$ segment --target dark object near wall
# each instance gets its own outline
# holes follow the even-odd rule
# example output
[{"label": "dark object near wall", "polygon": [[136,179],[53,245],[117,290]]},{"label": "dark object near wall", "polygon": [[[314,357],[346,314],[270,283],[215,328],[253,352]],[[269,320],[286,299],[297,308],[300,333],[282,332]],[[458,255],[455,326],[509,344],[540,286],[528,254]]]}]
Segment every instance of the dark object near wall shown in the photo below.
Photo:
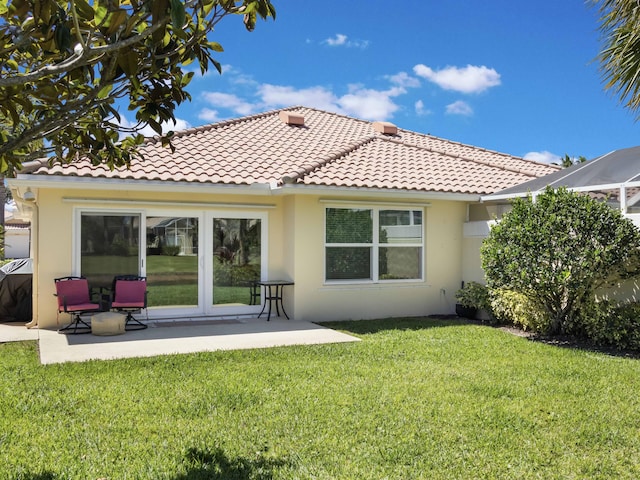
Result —
[{"label": "dark object near wall", "polygon": [[32,320],[32,282],[33,266],[32,259],[27,258],[13,261],[0,268],[0,321],[5,322],[28,322]]},{"label": "dark object near wall", "polygon": [[456,304],[455,306],[456,314],[460,317],[470,319],[475,319],[477,311],[478,310],[474,307],[467,307],[460,304]]}]

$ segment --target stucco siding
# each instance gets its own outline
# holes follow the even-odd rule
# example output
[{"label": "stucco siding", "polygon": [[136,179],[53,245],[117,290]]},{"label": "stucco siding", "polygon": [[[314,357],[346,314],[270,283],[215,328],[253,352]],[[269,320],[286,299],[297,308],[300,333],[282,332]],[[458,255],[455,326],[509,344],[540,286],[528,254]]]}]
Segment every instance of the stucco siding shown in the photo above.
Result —
[{"label": "stucco siding", "polygon": [[484,239],[479,237],[463,238],[463,246],[462,253],[463,263],[462,280],[465,282],[469,282],[474,281],[482,284],[486,283],[484,272],[481,265],[481,259],[480,250]]},{"label": "stucco siding", "polygon": [[[312,195],[294,195],[286,196],[181,194],[177,193],[79,190],[68,191],[40,188],[38,210],[34,223],[39,239],[33,246],[33,255],[38,264],[34,293],[34,311],[41,328],[56,328],[67,323],[68,317],[62,313],[57,323],[54,278],[82,273],[76,262],[78,210],[100,212],[141,212],[154,214],[165,210],[178,214],[207,216],[216,212],[263,211],[269,225],[266,241],[268,261],[262,278],[294,280],[295,286],[285,287],[285,307],[290,318],[308,321],[343,320],[453,313],[455,303],[453,295],[459,286],[466,268],[462,253],[463,249],[462,226],[467,211],[464,202],[434,201],[428,206],[415,205],[423,212],[424,234],[423,271],[425,280],[335,283],[325,281],[324,262],[324,236],[325,208],[331,200]],[[355,201],[362,208],[367,205],[367,198]],[[372,204],[384,205],[378,197]],[[389,200],[389,206],[393,208],[393,200]]]},{"label": "stucco siding", "polygon": [[[424,281],[390,281],[375,283],[333,283],[324,281],[324,214],[326,205],[331,204],[328,198],[323,204],[318,197],[302,196],[296,198],[295,259],[295,310],[297,319],[309,321],[352,320],[386,317],[413,316],[453,312],[454,307],[453,294],[460,284],[462,264],[461,256],[462,224],[466,211],[465,205],[459,202],[434,202],[423,210],[425,222],[425,249],[423,261]],[[362,208],[367,205],[366,198],[357,203]]]}]

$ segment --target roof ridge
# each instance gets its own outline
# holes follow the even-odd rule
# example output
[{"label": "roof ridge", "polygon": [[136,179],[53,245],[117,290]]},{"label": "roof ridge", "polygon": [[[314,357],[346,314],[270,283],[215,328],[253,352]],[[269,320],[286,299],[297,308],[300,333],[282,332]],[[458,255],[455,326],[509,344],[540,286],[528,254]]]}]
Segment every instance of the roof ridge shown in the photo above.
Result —
[{"label": "roof ridge", "polygon": [[[465,161],[476,163],[514,173],[517,173],[536,178],[540,176],[528,170],[509,167],[492,162],[478,159],[466,158],[459,155],[455,155],[442,150],[399,140],[382,136],[378,136],[382,140],[397,143],[402,145],[436,153],[449,157]],[[498,154],[527,162],[529,161],[522,158],[478,147],[468,146],[474,149]],[[458,142],[449,142],[452,143],[460,144]],[[543,165],[549,165],[547,164],[540,163]],[[445,138],[441,140],[447,141]],[[459,145],[469,146],[464,144]]]},{"label": "roof ridge", "polygon": [[[472,149],[476,151],[481,151],[500,156],[515,159],[534,164],[547,167],[556,167],[560,171],[560,167],[550,164],[533,160],[524,159],[523,157],[513,155],[495,150],[479,147],[461,142],[451,140],[441,137],[398,127],[398,132],[405,132],[423,137],[438,140],[453,145],[457,145]],[[386,140],[396,141],[408,146],[414,146],[420,148],[424,148],[430,151],[452,157],[475,162],[489,166],[503,169],[504,170],[524,174],[528,176],[538,177],[538,175],[528,170],[511,168],[485,161],[469,159],[453,155],[444,150],[433,148],[425,147],[409,141],[396,140],[382,134],[375,134],[376,137]],[[306,106],[296,106],[287,108],[292,109],[305,109],[323,113],[367,124],[371,124],[374,122],[343,114]]]},{"label": "roof ridge", "polygon": [[343,157],[378,138],[377,135],[371,135],[358,140],[345,148],[323,159],[305,165],[281,177],[280,183],[289,184],[295,183],[296,181],[318,169],[323,167],[333,162],[338,159]]},{"label": "roof ridge", "polygon": [[[204,132],[249,121],[274,115],[283,110],[289,110],[292,108],[301,108],[299,107],[287,107],[254,114],[236,118],[221,121],[204,125],[189,128],[177,131],[172,138],[184,137],[195,133]],[[161,135],[155,135],[152,137],[148,137],[144,143],[156,143],[161,140]]]}]

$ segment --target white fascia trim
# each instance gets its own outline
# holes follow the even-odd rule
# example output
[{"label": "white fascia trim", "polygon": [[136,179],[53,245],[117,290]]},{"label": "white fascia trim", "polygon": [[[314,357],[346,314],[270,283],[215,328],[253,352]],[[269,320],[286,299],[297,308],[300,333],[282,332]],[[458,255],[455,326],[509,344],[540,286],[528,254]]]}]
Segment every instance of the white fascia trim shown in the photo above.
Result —
[{"label": "white fascia trim", "polygon": [[[618,190],[622,188],[631,188],[640,186],[640,181],[635,181],[635,182],[594,185],[579,187],[572,187],[568,188],[569,191],[584,192],[606,190]],[[510,194],[485,196],[481,197],[481,202],[489,201],[519,198],[538,195],[543,193],[545,189],[537,189],[539,190],[525,192],[521,192]],[[557,186],[552,188],[558,188]]]},{"label": "white fascia trim", "polygon": [[483,196],[480,198],[480,202],[489,202],[501,200],[507,200],[517,198],[522,198],[536,194],[540,193],[540,189],[535,191],[521,192],[517,193],[498,195],[493,194],[491,195]]},{"label": "white fascia trim", "polygon": [[136,199],[132,198],[128,199],[89,198],[76,197],[62,197],[62,203],[84,204],[117,205],[131,205],[131,204],[157,207],[162,206],[194,208],[224,208],[247,209],[276,209],[276,204],[254,204],[240,203],[218,202],[200,202],[178,201],[167,201],[143,199]]},{"label": "white fascia trim", "polygon": [[481,196],[477,194],[463,194],[457,193],[435,192],[412,191],[399,189],[388,189],[357,187],[336,187],[305,185],[283,185],[271,193],[274,194],[289,195],[296,194],[301,195],[305,194],[310,195],[334,195],[342,197],[361,197],[365,196],[376,198],[388,199],[392,197],[395,199],[407,199],[412,201],[441,200],[472,202],[480,202]]},{"label": "white fascia trim", "polygon": [[198,183],[157,181],[126,179],[115,179],[55,176],[45,177],[38,175],[21,174],[13,179],[8,179],[9,186],[14,187],[49,188],[107,190],[117,189],[131,191],[190,193],[231,194],[254,195],[271,195],[271,185],[254,183],[250,185]]},{"label": "white fascia trim", "polygon": [[11,187],[74,189],[110,190],[119,189],[133,191],[160,192],[225,194],[248,195],[298,195],[302,194],[311,195],[338,195],[342,197],[358,197],[367,196],[388,199],[390,196],[414,200],[441,200],[471,202],[478,202],[482,197],[478,194],[468,194],[441,192],[430,192],[359,187],[338,187],[303,185],[286,185],[278,186],[274,183],[256,183],[249,185],[228,184],[224,185],[220,184],[156,181],[125,179],[112,179],[89,177],[44,176],[40,175],[20,174],[15,178],[7,180]]}]

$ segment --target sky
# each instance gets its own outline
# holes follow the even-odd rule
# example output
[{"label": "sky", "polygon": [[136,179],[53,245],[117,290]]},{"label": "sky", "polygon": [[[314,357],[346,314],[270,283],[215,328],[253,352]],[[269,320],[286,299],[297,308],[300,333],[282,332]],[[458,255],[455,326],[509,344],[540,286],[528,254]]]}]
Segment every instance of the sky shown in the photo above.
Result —
[{"label": "sky", "polygon": [[209,39],[223,45],[224,51],[214,56],[223,66],[222,76],[212,67],[206,75],[196,75],[188,89],[194,100],[177,108],[177,129],[193,127],[279,108],[302,105],[373,121],[389,121],[401,128],[543,162],[558,162],[562,156],[594,158],[617,149],[640,145],[640,124],[612,93],[606,92],[596,57],[601,48],[597,9],[583,0],[407,0],[403,2],[372,0],[271,0],[277,11],[277,20],[259,21],[254,32],[246,32],[240,16],[224,18]]}]

